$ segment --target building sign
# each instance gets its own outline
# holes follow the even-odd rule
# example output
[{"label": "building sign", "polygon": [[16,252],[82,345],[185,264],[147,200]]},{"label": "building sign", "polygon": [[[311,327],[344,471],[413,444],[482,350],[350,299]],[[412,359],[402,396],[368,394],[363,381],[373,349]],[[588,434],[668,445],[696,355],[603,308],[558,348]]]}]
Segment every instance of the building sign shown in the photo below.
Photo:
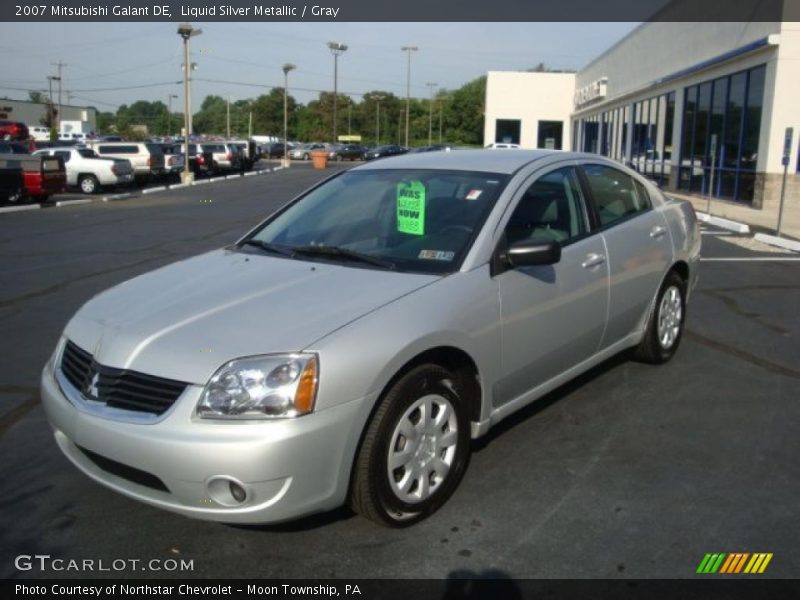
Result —
[{"label": "building sign", "polygon": [[574,104],[577,106],[581,106],[595,100],[605,98],[607,94],[607,77],[603,77],[581,88],[576,90],[574,97]]}]

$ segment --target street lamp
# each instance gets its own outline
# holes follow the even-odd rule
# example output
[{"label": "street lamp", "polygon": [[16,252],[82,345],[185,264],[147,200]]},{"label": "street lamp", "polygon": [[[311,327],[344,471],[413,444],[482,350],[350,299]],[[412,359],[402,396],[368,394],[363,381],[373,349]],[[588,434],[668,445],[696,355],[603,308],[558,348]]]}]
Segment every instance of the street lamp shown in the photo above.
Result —
[{"label": "street lamp", "polygon": [[282,161],[282,166],[287,168],[290,164],[288,153],[288,73],[296,68],[295,64],[287,63],[282,66],[285,84],[284,87],[284,153]]},{"label": "street lamp", "polygon": [[335,42],[328,42],[327,45],[334,57],[334,84],[333,119],[333,143],[337,143],[337,115],[338,93],[337,81],[338,79],[338,57],[348,49],[347,45]]},{"label": "street lamp", "polygon": [[429,108],[429,131],[428,146],[432,145],[432,120],[433,100],[433,96],[434,88],[438,85],[434,82],[427,82],[425,86],[428,86],[430,91]]},{"label": "street lamp", "polygon": [[171,129],[171,118],[172,114],[171,105],[172,100],[178,98],[178,94],[168,94],[168,111],[167,136],[172,138]]},{"label": "street lamp", "polygon": [[407,52],[407,90],[406,107],[405,111],[406,115],[405,126],[405,147],[408,147],[409,143],[409,124],[410,102],[410,83],[411,61],[411,53],[419,50],[417,46],[403,46],[400,51]]},{"label": "street lamp", "polygon": [[189,137],[191,133],[191,125],[190,86],[192,65],[189,59],[189,42],[190,38],[200,35],[203,29],[195,29],[188,23],[184,23],[178,26],[177,32],[183,40],[184,50],[184,104],[185,108],[184,121],[185,134],[184,137],[184,148],[185,160],[183,176],[183,183],[190,183],[193,179],[193,174],[190,170],[189,151]]},{"label": "street lamp", "polygon": [[379,137],[380,131],[380,102],[386,98],[382,95],[373,95],[372,98],[376,103],[376,147],[380,145]]}]

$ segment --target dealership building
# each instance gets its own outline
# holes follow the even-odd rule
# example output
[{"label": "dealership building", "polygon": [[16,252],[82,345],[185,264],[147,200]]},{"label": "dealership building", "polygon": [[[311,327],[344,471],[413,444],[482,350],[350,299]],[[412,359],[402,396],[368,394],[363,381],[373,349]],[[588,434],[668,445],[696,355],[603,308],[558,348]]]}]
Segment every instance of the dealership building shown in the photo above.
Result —
[{"label": "dealership building", "polygon": [[570,149],[603,155],[627,164],[660,183],[665,189],[729,200],[758,209],[777,210],[782,182],[786,131],[790,126],[794,133],[788,152],[787,205],[796,210],[800,201],[800,22],[702,23],[648,22],[638,27],[576,73],[522,72],[489,72],[487,79],[484,142],[514,142],[526,148]]}]

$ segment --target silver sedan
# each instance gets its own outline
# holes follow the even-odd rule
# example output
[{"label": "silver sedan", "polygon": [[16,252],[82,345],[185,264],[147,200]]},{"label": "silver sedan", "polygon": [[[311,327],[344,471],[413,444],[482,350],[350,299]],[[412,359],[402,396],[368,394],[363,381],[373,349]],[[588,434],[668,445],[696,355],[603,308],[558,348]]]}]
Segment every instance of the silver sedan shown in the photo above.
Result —
[{"label": "silver sedan", "polygon": [[476,150],[459,152],[411,154],[342,171],[284,206],[234,244],[142,275],[94,297],[71,319],[42,375],[42,400],[62,452],[89,477],[131,498],[191,517],[238,523],[277,522],[347,504],[364,516],[390,526],[407,526],[435,512],[455,490],[467,469],[471,443],[504,418],[609,357],[630,348],[637,359],[663,364],[678,350],[689,297],[697,279],[700,244],[699,228],[691,205],[666,198],[658,188],[625,167],[599,156],[561,152]]}]

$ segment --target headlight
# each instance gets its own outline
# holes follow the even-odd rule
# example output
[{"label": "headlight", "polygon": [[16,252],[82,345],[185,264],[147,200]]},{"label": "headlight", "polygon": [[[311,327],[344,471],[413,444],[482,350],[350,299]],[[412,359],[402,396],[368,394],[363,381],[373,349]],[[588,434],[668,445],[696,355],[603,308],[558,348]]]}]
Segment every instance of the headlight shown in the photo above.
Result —
[{"label": "headlight", "polygon": [[309,413],[313,410],[316,398],[318,375],[318,358],[312,354],[284,354],[259,356],[233,360],[222,366],[208,382],[197,405],[197,414],[203,418],[230,419],[262,419],[294,417]]}]

